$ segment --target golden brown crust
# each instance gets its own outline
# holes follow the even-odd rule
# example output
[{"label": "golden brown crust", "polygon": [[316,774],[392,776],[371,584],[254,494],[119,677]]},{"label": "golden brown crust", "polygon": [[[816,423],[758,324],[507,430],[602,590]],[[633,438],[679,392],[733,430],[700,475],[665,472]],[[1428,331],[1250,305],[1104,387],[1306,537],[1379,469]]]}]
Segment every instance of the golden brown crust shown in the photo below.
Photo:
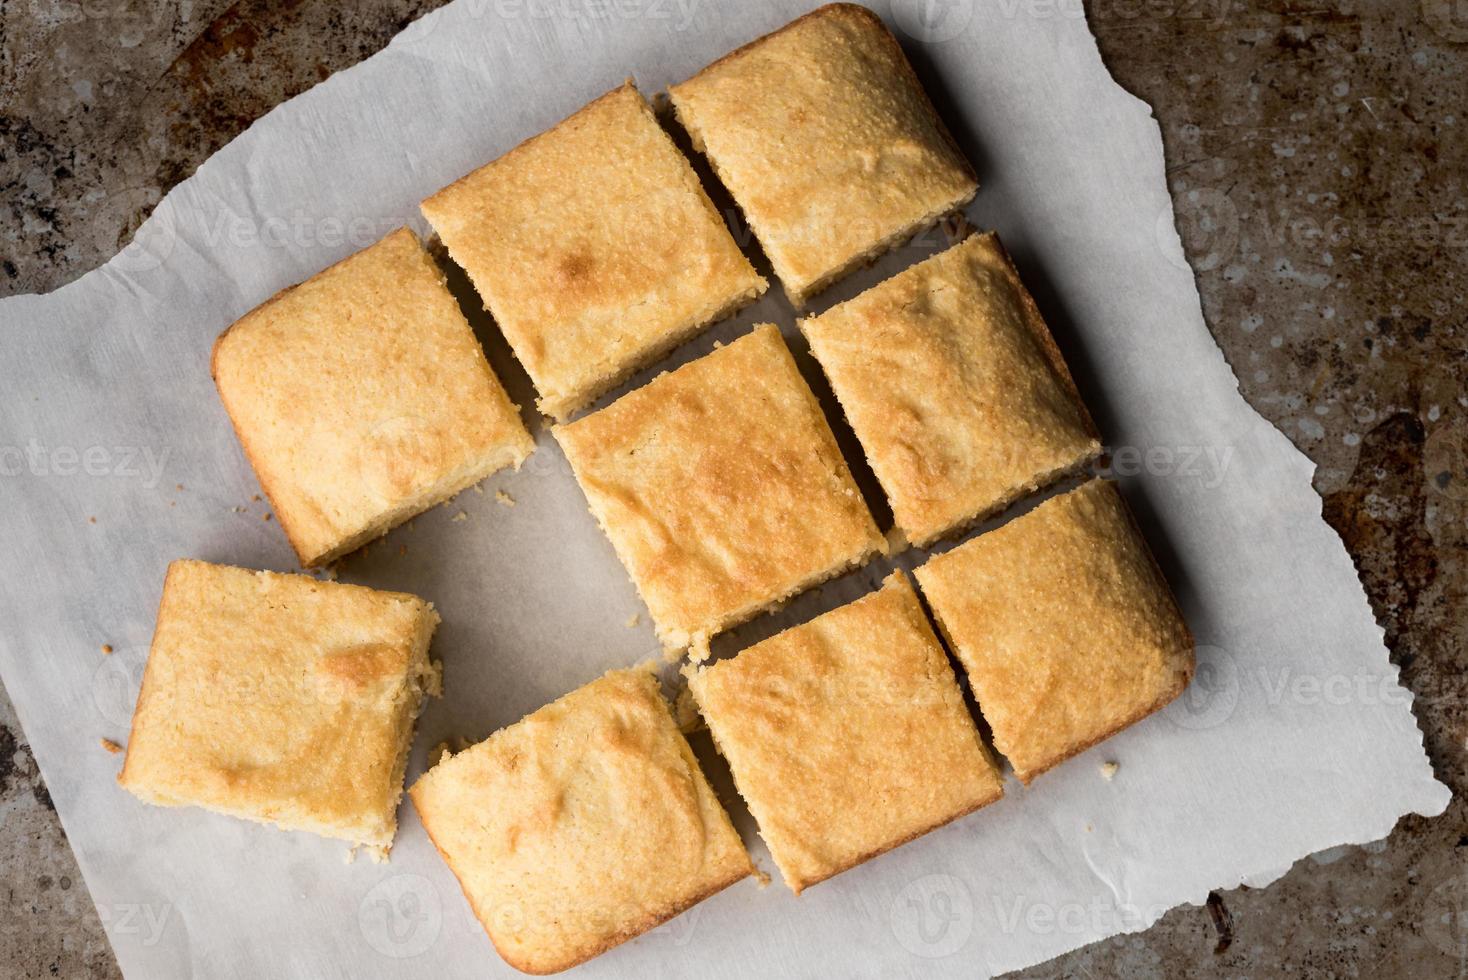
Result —
[{"label": "golden brown crust", "polygon": [[588,961],[644,933],[648,932],[754,873],[753,865],[746,871],[731,874],[727,879],[710,884],[690,897],[655,914],[651,913],[638,919],[636,923],[619,928],[615,933],[588,943],[569,956],[553,959],[549,956],[544,960],[521,954],[496,937],[486,920],[479,916],[478,907],[469,895],[469,885],[455,868],[449,854],[439,843],[439,834],[435,833],[436,817],[431,824],[429,816],[419,813],[425,830],[439,855],[454,873],[471,906],[499,956],[514,969],[529,975],[549,975],[565,971]]},{"label": "golden brown crust", "polygon": [[272,298],[236,322],[215,341],[210,368],[232,425],[288,539],[305,567],[325,564],[505,466],[518,466],[535,446],[433,262],[409,229],[399,229],[375,244]]},{"label": "golden brown crust", "polygon": [[438,673],[426,654],[438,618],[430,605],[411,595],[185,560],[170,565],[119,783],[143,800],[159,805],[196,805],[218,812],[384,848],[391,846],[412,727],[425,694],[438,693]]},{"label": "golden brown crust", "polygon": [[959,531],[1096,458],[1102,446],[1057,346],[997,237],[993,233],[971,237],[842,304],[800,324],[891,503],[897,527],[918,547]]},{"label": "golden brown crust", "polygon": [[1055,377],[1064,389],[1079,419],[1081,429],[1093,439],[1099,441],[1100,434],[1083,400],[1065,359],[1047,325],[1032,295],[1024,285],[1008,252],[996,232],[979,235],[980,248],[991,251],[997,268],[1001,269],[1010,282],[1014,297],[1024,311],[1023,321],[1035,341],[1041,349]]},{"label": "golden brown crust", "polygon": [[834,867],[816,876],[803,880],[799,888],[791,887],[796,895],[845,871],[857,867],[958,820],[1002,798],[1002,783],[1000,791],[991,797],[972,801],[932,823],[919,826],[899,838],[888,841],[878,848],[860,854],[846,861],[842,867]]},{"label": "golden brown crust", "polygon": [[548,131],[527,141],[424,201],[421,208],[456,261],[464,267],[540,393],[540,409],[561,420],[637,369],[758,296],[766,287],[738,247],[689,166],[630,81],[599,98]]},{"label": "golden brown crust", "polygon": [[504,960],[526,973],[551,973],[569,968],[649,929],[753,872],[741,840],[703,776],[649,670],[638,668],[611,672],[433,768],[409,790],[432,841],[459,880],[469,902]]},{"label": "golden brown crust", "polygon": [[[750,871],[736,874],[721,882],[713,884],[689,898],[656,914],[650,914],[631,926],[618,930],[615,936],[608,937],[588,946],[575,960],[562,960],[550,965],[544,965],[540,961],[522,957],[505,949],[491,936],[491,943],[504,961],[518,971],[531,975],[552,975],[580,965],[638,936],[650,931],[754,873],[752,864]],[[438,849],[441,857],[447,858],[442,849]]]},{"label": "golden brown crust", "polygon": [[983,746],[947,659],[906,576],[894,571],[880,590],[751,647],[735,657],[698,670],[687,668],[688,683],[785,880],[796,893],[997,799],[1003,794],[999,772]]},{"label": "golden brown crust", "polygon": [[694,77],[668,89],[678,117],[743,210],[793,303],[798,307],[826,285],[966,203],[978,188],[973,171],[934,109],[896,39],[874,13],[854,4],[833,4],[818,9],[714,62]]},{"label": "golden brown crust", "polygon": [[728,345],[655,380],[604,409],[554,431],[597,517],[647,604],[660,639],[672,650],[699,643],[808,587],[860,563],[885,547],[820,409],[776,328],[766,324]]},{"label": "golden brown crust", "polygon": [[993,732],[995,746],[1025,782],[1171,702],[1188,683],[1194,668],[1193,641],[1179,608],[1113,483],[1095,480],[1047,501],[1030,512],[929,561],[914,572],[944,636],[967,672],[980,709]]}]

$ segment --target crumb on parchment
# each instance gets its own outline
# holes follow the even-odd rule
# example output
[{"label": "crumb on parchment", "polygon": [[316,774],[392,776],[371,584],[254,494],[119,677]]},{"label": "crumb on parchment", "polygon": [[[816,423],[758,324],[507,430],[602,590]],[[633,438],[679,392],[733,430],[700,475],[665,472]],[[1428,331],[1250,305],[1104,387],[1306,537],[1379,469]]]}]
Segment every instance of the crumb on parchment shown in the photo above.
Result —
[{"label": "crumb on parchment", "polygon": [[344,852],[344,861],[348,864],[353,864],[359,851],[363,852],[375,863],[388,863],[390,852],[390,845],[374,845],[357,843],[349,846]]},{"label": "crumb on parchment", "polygon": [[1102,778],[1109,782],[1114,778],[1119,768],[1119,764],[1114,761],[1105,761],[1098,767]]},{"label": "crumb on parchment", "polygon": [[122,747],[119,743],[107,738],[100,738],[99,741],[102,748],[110,754],[117,754],[122,751]]},{"label": "crumb on parchment", "polygon": [[516,506],[516,500],[503,490],[496,490],[495,497],[496,501],[503,506],[510,507]]}]

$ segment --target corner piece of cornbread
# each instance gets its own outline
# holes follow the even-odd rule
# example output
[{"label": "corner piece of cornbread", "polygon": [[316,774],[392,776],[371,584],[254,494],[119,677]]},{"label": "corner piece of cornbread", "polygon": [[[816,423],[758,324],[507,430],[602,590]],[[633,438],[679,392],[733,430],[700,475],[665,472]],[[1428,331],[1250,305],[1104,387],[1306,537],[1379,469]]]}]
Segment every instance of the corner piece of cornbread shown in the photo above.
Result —
[{"label": "corner piece of cornbread", "polygon": [[776,327],[765,323],[738,340],[658,378],[587,417],[554,430],[595,514],[649,608],[658,636],[670,651],[693,645],[695,657],[703,655],[709,638],[885,550],[885,544],[841,455],[827,421]]},{"label": "corner piece of cornbread", "polygon": [[1000,798],[1002,778],[979,738],[948,661],[907,578],[899,571],[890,575],[879,591],[783,632],[713,666],[685,668],[691,691],[788,885],[796,893]]},{"label": "corner piece of cornbread", "polygon": [[1168,704],[1184,689],[1194,670],[1194,643],[1174,598],[1114,484],[1097,479],[1049,500],[1005,525],[931,559],[914,572],[943,633],[969,677],[980,711],[992,729],[995,746],[1024,783]]},{"label": "corner piece of cornbread", "polygon": [[170,565],[119,783],[140,799],[161,806],[198,806],[212,811],[367,845],[384,854],[392,844],[414,722],[425,696],[440,694],[440,671],[428,658],[429,641],[440,619],[429,604],[415,596],[181,559]]},{"label": "corner piece of cornbread", "polygon": [[330,562],[506,466],[519,466],[535,446],[438,270],[411,230],[404,228],[276,296],[240,319],[216,340],[211,371],[232,424],[283,529],[304,567]]},{"label": "corner piece of cornbread", "polygon": [[743,211],[793,304],[799,307],[827,285],[961,207],[978,189],[974,173],[934,110],[896,39],[876,14],[859,5],[840,3],[822,7],[718,60],[687,81],[668,89],[678,118]]},{"label": "corner piece of cornbread", "polygon": [[689,164],[656,119],[645,99],[630,81],[429,198],[420,207],[456,262],[465,269],[538,391],[540,410],[561,421],[639,368],[756,298],[767,286],[741,252]]},{"label": "corner piece of cornbread", "polygon": [[896,526],[919,547],[965,528],[1095,459],[1102,446],[1058,348],[995,234],[973,236],[800,325],[892,505]]},{"label": "corner piece of cornbread", "polygon": [[415,783],[409,793],[435,846],[457,878],[473,910],[505,962],[526,973],[543,974],[568,969],[644,932],[754,872],[739,836],[702,773],[649,668],[613,671],[469,748],[444,759]]}]

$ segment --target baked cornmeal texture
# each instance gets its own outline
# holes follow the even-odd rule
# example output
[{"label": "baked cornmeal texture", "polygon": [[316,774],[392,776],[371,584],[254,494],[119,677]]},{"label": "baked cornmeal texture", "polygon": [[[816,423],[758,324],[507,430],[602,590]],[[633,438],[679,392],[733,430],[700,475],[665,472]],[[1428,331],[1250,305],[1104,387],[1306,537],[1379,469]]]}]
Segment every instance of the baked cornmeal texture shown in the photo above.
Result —
[{"label": "baked cornmeal texture", "polygon": [[598,99],[548,131],[529,140],[427,199],[421,208],[452,256],[466,271],[538,390],[540,410],[561,421],[637,369],[756,298],[767,286],[741,252],[689,164],[660,125],[640,92],[629,82]]},{"label": "baked cornmeal texture", "polygon": [[440,672],[428,658],[429,641],[440,619],[429,604],[415,596],[181,559],[169,568],[119,783],[142,800],[162,806],[198,806],[221,813],[370,846],[379,857],[392,845],[414,723],[426,696],[440,693]]},{"label": "baked cornmeal texture", "polygon": [[914,573],[941,629],[968,676],[980,711],[992,729],[995,746],[1025,782],[1168,704],[1184,689],[1194,670],[1194,643],[1175,601],[1113,483],[1097,480],[1050,499],[1009,523],[931,559]]},{"label": "baked cornmeal texture", "polygon": [[979,187],[971,167],[936,114],[896,39],[874,13],[854,4],[833,4],[819,9],[713,63],[691,79],[668,89],[678,119],[742,210],[792,303],[799,307],[827,285],[964,205]]},{"label": "baked cornmeal texture", "polygon": [[692,646],[695,657],[704,657],[709,637],[774,606],[797,593],[862,563],[886,547],[839,451],[827,421],[775,326],[763,324],[739,339],[644,386],[591,415],[554,430],[597,519],[606,532],[647,605],[660,640],[670,651]]},{"label": "baked cornmeal texture", "polygon": [[733,658],[700,668],[686,668],[690,688],[787,884],[795,893],[1000,798],[1001,776],[979,738],[948,661],[909,582],[901,572],[894,572],[878,591],[750,647]]},{"label": "baked cornmeal texture", "polygon": [[995,234],[972,237],[800,325],[890,502],[898,530],[920,547],[959,531],[1096,458],[1101,448],[1096,431],[1049,331]]},{"label": "baked cornmeal texture", "polygon": [[429,835],[458,880],[474,912],[505,962],[526,973],[550,974],[574,966],[640,934],[752,873],[753,867],[741,841],[698,766],[649,670],[636,668],[610,672],[458,754],[447,757],[417,781],[409,791]]},{"label": "baked cornmeal texture", "polygon": [[436,266],[410,230],[402,229],[296,286],[285,290],[236,322],[215,343],[211,373],[249,461],[303,567],[313,567],[336,559],[506,466],[519,466],[535,446]]}]

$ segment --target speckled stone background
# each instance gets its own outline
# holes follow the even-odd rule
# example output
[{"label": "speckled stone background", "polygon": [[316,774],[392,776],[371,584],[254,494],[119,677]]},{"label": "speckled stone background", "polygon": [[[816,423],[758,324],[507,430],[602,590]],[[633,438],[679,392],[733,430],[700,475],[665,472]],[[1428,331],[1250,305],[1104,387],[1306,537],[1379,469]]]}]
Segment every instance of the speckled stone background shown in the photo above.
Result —
[{"label": "speckled stone background", "polygon": [[[1468,772],[1468,603],[1468,340],[1464,296],[1468,270],[1468,0],[1095,0],[1084,5],[1105,59],[1120,82],[1153,106],[1163,128],[1173,200],[1207,318],[1249,401],[1316,462],[1325,518],[1344,536],[1415,702],[1434,766],[1457,796],[1442,818],[1404,820],[1387,842],[1310,858],[1268,889],[1217,892],[1205,907],[1175,909],[1147,932],[1111,939],[1026,972],[1026,976],[1461,976],[1468,972]],[[100,264],[121,246],[164,192],[270,107],[375,51],[438,0],[79,0],[0,0],[0,294],[52,290]],[[104,978],[117,973],[101,922],[114,916],[92,905],[10,705],[0,700],[0,974]],[[1077,0],[954,0],[929,6],[933,16],[962,16],[966,3],[1001,2],[1018,17],[1078,16]],[[602,0],[541,0],[548,10],[603,7]]]}]

